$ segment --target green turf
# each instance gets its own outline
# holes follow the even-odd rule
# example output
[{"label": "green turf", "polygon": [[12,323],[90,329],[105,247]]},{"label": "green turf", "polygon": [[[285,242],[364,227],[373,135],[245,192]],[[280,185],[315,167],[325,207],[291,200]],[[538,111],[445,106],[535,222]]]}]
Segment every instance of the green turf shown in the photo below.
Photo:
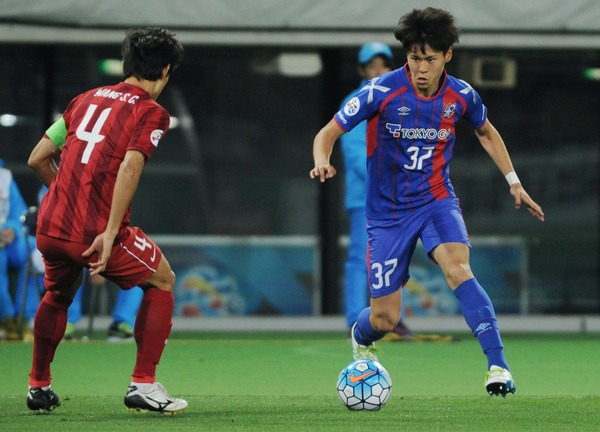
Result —
[{"label": "green turf", "polygon": [[346,334],[301,334],[249,333],[225,334],[175,333],[169,342],[158,370],[158,378],[173,395],[187,398],[191,406],[180,416],[168,417],[150,413],[144,415],[128,413],[122,403],[135,355],[134,344],[110,344],[101,340],[60,344],[53,366],[53,387],[63,400],[63,405],[47,416],[30,413],[24,404],[32,345],[19,343],[0,343],[2,366],[0,382],[0,431],[56,430],[64,431],[146,431],[171,430],[328,431],[390,430],[413,431],[600,431],[600,384],[598,362],[600,358],[600,337],[579,335],[504,335],[506,351],[517,385],[517,395],[504,399],[487,397],[483,388],[485,360],[476,341],[468,335],[460,335],[461,341],[452,343],[380,343],[383,351],[379,358],[393,378],[392,398],[381,412],[350,412],[342,406],[335,392],[336,377],[350,359],[350,344]]}]

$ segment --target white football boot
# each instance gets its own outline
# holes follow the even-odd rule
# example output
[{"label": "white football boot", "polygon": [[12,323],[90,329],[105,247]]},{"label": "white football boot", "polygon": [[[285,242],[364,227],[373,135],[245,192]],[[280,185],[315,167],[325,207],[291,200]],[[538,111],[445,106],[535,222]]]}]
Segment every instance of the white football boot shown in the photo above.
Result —
[{"label": "white football boot", "polygon": [[504,397],[509,393],[515,394],[516,390],[516,384],[513,379],[511,374],[508,370],[498,366],[492,365],[485,375],[485,380],[484,384],[487,391],[491,396],[496,396],[500,395]]},{"label": "white football boot", "polygon": [[379,350],[374,343],[367,346],[359,344],[355,339],[354,334],[356,323],[352,327],[351,332],[351,336],[353,352],[353,357],[355,361],[362,360],[367,360],[378,361],[377,353],[378,355]]},{"label": "white football boot", "polygon": [[173,415],[181,412],[188,407],[188,403],[183,399],[175,398],[169,395],[164,386],[158,382],[154,382],[147,392],[143,392],[135,385],[129,385],[127,394],[124,398],[124,402],[128,409],[138,411],[153,411],[165,414]]}]

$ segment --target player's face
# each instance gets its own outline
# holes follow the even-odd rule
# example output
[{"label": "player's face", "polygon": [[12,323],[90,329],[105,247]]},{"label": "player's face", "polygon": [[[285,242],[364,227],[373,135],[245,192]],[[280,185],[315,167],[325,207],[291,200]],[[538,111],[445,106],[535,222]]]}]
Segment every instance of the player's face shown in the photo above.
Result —
[{"label": "player's face", "polygon": [[386,63],[383,58],[379,57],[375,57],[368,63],[363,67],[363,75],[365,79],[369,80],[392,70],[386,66]]},{"label": "player's face", "polygon": [[434,51],[429,45],[425,45],[425,52],[422,51],[420,45],[414,45],[412,49],[407,54],[407,60],[410,71],[411,80],[419,95],[425,97],[429,97],[434,94],[438,88],[440,78],[444,70],[445,64],[452,58],[452,47],[445,53],[441,51]]}]

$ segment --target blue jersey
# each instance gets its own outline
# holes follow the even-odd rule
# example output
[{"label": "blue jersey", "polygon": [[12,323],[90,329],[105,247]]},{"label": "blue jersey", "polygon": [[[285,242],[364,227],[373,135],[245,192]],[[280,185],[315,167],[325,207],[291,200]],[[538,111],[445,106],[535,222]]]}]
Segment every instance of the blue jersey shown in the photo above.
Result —
[{"label": "blue jersey", "polygon": [[444,73],[439,91],[432,98],[424,98],[417,95],[408,75],[407,66],[398,69],[370,80],[334,117],[339,126],[346,131],[350,131],[363,120],[367,119],[367,164],[368,174],[366,214],[368,218],[379,219],[395,218],[401,213],[413,210],[436,200],[455,196],[449,176],[449,164],[452,158],[455,140],[455,125],[462,116],[475,128],[480,128],[486,122],[487,110],[476,91],[468,83]]}]

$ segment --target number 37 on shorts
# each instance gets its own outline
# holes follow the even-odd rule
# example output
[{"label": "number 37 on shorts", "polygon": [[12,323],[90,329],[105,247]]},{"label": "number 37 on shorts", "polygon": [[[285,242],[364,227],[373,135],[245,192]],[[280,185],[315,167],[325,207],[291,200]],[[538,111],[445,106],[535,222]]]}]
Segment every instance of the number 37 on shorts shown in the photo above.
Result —
[{"label": "number 37 on shorts", "polygon": [[382,263],[378,262],[370,262],[370,272],[369,276],[371,295],[373,297],[378,297],[389,294],[398,290],[402,286],[403,282],[397,272],[398,266],[398,259],[396,258],[386,260]]}]

